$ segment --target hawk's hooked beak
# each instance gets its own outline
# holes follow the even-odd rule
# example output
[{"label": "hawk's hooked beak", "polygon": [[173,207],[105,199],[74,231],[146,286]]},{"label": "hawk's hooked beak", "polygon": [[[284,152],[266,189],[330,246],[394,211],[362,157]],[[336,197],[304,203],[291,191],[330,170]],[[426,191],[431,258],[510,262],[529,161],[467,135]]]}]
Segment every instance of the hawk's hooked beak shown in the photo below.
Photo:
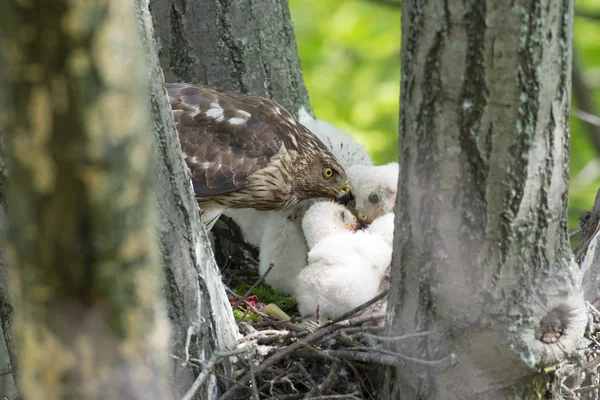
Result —
[{"label": "hawk's hooked beak", "polygon": [[354,198],[350,190],[350,187],[348,182],[347,182],[339,189],[328,188],[332,193],[337,201],[339,203],[345,206]]},{"label": "hawk's hooked beak", "polygon": [[365,226],[369,225],[373,222],[375,218],[381,214],[382,210],[382,205],[379,205],[375,212],[370,216],[369,217],[365,216],[365,214],[359,211],[357,213],[358,220]]}]

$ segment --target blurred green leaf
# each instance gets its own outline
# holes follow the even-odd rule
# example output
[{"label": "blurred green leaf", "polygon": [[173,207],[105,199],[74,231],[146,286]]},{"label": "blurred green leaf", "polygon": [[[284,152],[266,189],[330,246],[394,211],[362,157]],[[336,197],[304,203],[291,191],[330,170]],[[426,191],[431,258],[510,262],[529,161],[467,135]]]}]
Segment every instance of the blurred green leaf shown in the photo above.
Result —
[{"label": "blurred green leaf", "polygon": [[338,127],[352,133],[360,143],[365,144],[377,165],[397,160],[398,148],[397,144],[400,70],[400,9],[361,0],[289,0],[305,79],[316,116],[332,123]]},{"label": "blurred green leaf", "polygon": [[[366,146],[377,165],[397,160],[398,150],[398,129],[401,31],[400,27],[401,13],[399,8],[387,6],[368,0],[289,0],[305,80],[316,116],[352,133],[359,142]],[[598,156],[582,123],[576,118],[572,118],[571,133],[570,187],[569,198],[569,229],[574,230],[578,228],[578,218],[582,212],[591,208],[600,182],[600,171]],[[574,44],[577,48],[585,78],[593,88],[593,94],[596,104],[600,107],[600,21],[576,16],[574,23]],[[600,0],[577,0],[575,9],[600,14]]]}]

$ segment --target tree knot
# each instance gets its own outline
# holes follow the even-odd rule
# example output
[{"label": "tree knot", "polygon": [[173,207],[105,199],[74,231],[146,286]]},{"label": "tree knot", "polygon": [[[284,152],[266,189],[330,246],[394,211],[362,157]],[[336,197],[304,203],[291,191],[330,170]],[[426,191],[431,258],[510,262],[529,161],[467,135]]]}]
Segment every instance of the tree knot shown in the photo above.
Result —
[{"label": "tree knot", "polygon": [[553,309],[542,318],[535,330],[535,338],[544,343],[549,344],[557,342],[563,334],[565,327],[569,325],[569,312],[566,307],[561,305]]}]

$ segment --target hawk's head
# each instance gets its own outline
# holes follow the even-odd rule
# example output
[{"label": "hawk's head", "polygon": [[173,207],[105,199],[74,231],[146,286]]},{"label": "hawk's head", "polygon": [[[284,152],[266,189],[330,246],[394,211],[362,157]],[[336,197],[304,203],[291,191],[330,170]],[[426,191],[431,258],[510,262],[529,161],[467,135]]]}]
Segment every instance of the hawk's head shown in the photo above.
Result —
[{"label": "hawk's head", "polygon": [[301,153],[302,157],[301,161],[303,173],[296,175],[294,186],[298,196],[302,200],[311,198],[322,197],[330,197],[345,205],[353,198],[345,171],[336,159],[322,142],[315,135],[310,134],[305,136],[307,140],[305,141],[306,147]]}]

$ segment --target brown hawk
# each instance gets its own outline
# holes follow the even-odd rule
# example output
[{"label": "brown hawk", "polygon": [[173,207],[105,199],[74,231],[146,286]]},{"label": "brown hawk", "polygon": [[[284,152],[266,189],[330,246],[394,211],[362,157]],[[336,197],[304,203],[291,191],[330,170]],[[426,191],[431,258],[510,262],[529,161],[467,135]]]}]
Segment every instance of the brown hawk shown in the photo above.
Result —
[{"label": "brown hawk", "polygon": [[166,84],[168,95],[185,160],[190,169],[195,196],[203,213],[204,223],[209,230],[225,208],[251,208],[262,211],[273,210],[286,210],[303,200],[314,198],[333,198],[344,204],[352,198],[344,169],[323,143],[306,128],[295,120],[283,106],[265,98],[222,91],[211,87],[186,84]]}]

